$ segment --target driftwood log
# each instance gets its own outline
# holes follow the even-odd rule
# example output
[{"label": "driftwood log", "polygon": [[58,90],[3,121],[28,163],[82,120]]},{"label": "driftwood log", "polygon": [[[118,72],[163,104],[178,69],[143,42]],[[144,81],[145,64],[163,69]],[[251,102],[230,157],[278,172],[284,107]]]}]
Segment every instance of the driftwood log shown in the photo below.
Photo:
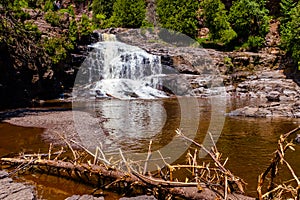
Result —
[{"label": "driftwood log", "polygon": [[[186,183],[170,181],[164,181],[164,180],[142,175],[134,171],[131,173],[124,172],[119,170],[102,165],[88,164],[87,163],[81,164],[76,164],[69,162],[36,158],[27,159],[21,158],[0,158],[0,165],[19,166],[27,166],[28,169],[33,170],[37,170],[41,172],[73,179],[79,181],[81,181],[99,188],[129,191],[131,195],[136,195],[150,193],[161,199],[165,199],[173,197],[188,199],[223,199],[223,194],[219,191],[215,191],[209,188],[205,184],[193,183]],[[254,199],[252,198],[237,194],[229,194],[227,199]]]}]

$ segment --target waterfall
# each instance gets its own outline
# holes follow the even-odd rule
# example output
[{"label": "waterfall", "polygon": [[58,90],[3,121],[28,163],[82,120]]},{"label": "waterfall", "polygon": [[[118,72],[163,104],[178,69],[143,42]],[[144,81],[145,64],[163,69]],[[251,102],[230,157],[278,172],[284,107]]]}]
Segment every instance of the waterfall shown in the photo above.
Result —
[{"label": "waterfall", "polygon": [[100,34],[99,35],[99,40],[102,41],[116,41],[117,39],[116,40],[116,35],[107,33],[102,33]]},{"label": "waterfall", "polygon": [[98,97],[112,96],[118,98],[144,98],[146,99],[160,97],[166,97],[165,93],[158,90],[160,86],[160,77],[162,74],[162,68],[160,56],[152,55],[150,54],[140,48],[116,41],[112,41],[112,36],[107,36],[111,41],[107,41],[99,42],[89,46],[92,50],[83,65],[87,67],[88,79],[88,84],[92,85],[91,95]]}]

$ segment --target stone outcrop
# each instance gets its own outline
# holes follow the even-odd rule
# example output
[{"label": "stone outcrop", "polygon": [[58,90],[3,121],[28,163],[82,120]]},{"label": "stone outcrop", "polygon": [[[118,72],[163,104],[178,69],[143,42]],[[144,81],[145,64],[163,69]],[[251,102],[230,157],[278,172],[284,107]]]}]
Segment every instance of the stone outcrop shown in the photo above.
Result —
[{"label": "stone outcrop", "polygon": [[295,103],[276,103],[274,102],[261,104],[257,106],[248,106],[241,108],[235,110],[229,113],[229,116],[234,116],[255,117],[285,117],[300,118],[300,101],[299,101]]},{"label": "stone outcrop", "polygon": [[0,171],[0,199],[5,200],[17,200],[15,199],[22,200],[35,200],[36,198],[36,196],[32,186],[26,185],[27,184],[12,182],[14,181],[10,178],[8,178],[8,173],[4,171]]},{"label": "stone outcrop", "polygon": [[300,87],[291,79],[287,79],[282,71],[265,71],[261,72],[256,72],[256,74],[251,76],[248,80],[238,84],[236,90],[233,95],[241,97],[258,98],[264,102],[255,106],[248,106],[232,111],[229,115],[237,116],[258,117],[289,117],[300,118]]}]

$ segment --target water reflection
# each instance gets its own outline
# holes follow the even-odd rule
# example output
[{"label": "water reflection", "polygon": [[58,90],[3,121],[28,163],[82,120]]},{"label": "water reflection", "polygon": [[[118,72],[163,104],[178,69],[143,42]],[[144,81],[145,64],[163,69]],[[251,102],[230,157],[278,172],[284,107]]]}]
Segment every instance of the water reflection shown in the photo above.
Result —
[{"label": "water reflection", "polygon": [[95,112],[101,113],[103,118],[110,119],[103,123],[103,128],[109,131],[110,136],[120,139],[124,138],[128,139],[151,138],[161,131],[164,126],[166,119],[166,114],[165,110],[163,106],[163,102],[159,101],[128,101],[113,100],[109,101],[103,101],[95,103]]},{"label": "water reflection", "polygon": [[183,140],[176,136],[175,130],[179,128],[183,130],[185,135],[191,138],[195,138],[197,133],[200,115],[198,102],[196,98],[182,97],[177,99],[143,100],[119,100],[115,99],[80,102],[74,102],[73,109],[76,110],[80,109],[86,113],[88,112],[90,115],[89,119],[82,120],[82,112],[74,112],[75,125],[81,140],[86,148],[94,152],[97,146],[102,148],[105,153],[117,159],[119,158],[119,149],[122,149],[123,153],[129,158],[133,160],[144,160],[147,156],[150,141],[152,141],[152,156],[153,160],[160,160],[150,164],[149,168],[157,169],[156,165],[163,167],[165,164],[156,150],[160,150],[170,163],[174,161],[184,154],[190,143]]},{"label": "water reflection", "polygon": [[[147,149],[150,139],[159,141],[161,137],[163,128],[167,121],[167,113],[165,109],[163,101],[128,100],[122,100],[113,99],[109,100],[90,101],[78,103],[73,106],[75,109],[82,108],[81,110],[90,114],[89,120],[82,121],[80,113],[74,115],[75,124],[81,139],[85,144],[86,147],[93,148],[100,145],[108,152],[116,151],[119,148],[132,151],[137,150]],[[99,119],[99,123],[91,123],[94,119]],[[170,120],[174,119],[174,117],[170,116]],[[179,113],[173,113],[173,115],[177,115]]]},{"label": "water reflection", "polygon": [[145,141],[149,142],[150,139],[155,139],[155,137],[161,134],[166,121],[167,115],[162,101],[147,101],[133,100],[129,101],[115,100],[110,100],[108,101],[103,101],[95,102],[94,112],[106,119],[102,124],[102,128],[108,133],[107,136],[103,142],[107,140],[111,141],[115,144],[119,144],[121,148],[125,149],[141,149],[145,145]]}]

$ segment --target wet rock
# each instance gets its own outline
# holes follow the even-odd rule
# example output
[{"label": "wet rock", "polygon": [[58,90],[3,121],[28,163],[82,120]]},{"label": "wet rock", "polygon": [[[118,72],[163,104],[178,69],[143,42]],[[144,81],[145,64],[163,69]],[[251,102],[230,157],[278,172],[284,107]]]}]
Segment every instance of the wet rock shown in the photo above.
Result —
[{"label": "wet rock", "polygon": [[300,144],[300,134],[297,134],[296,139],[295,137],[295,142],[299,144]]},{"label": "wet rock", "polygon": [[276,102],[280,101],[280,94],[281,96],[280,92],[276,91],[271,91],[266,97],[268,101],[272,102]]},{"label": "wet rock", "polygon": [[[95,197],[91,195],[84,195],[82,196],[78,195],[74,195],[65,199],[66,200],[103,200],[106,198],[102,197]],[[157,199],[153,196],[141,195],[143,196],[131,197],[123,197],[119,199],[121,200],[155,200]]]},{"label": "wet rock", "polygon": [[65,199],[66,200],[104,200],[104,197],[95,197],[91,195],[84,195],[82,196],[78,195],[74,195]]},{"label": "wet rock", "polygon": [[273,103],[269,103],[257,105],[257,107],[253,106],[248,106],[231,111],[228,115],[231,116],[235,116],[254,117],[282,117],[299,118],[300,116],[300,109],[298,108],[298,104],[300,103],[284,102],[285,103],[271,102]]},{"label": "wet rock", "polygon": [[8,173],[3,171],[0,171],[0,199],[5,200],[17,200],[15,199],[22,200],[32,200],[36,199],[35,193],[33,189],[33,186],[31,186],[21,183],[16,183],[10,178],[8,178]]},{"label": "wet rock", "polygon": [[141,195],[143,196],[131,197],[125,197],[119,199],[121,200],[155,200],[157,199],[153,196]]}]

